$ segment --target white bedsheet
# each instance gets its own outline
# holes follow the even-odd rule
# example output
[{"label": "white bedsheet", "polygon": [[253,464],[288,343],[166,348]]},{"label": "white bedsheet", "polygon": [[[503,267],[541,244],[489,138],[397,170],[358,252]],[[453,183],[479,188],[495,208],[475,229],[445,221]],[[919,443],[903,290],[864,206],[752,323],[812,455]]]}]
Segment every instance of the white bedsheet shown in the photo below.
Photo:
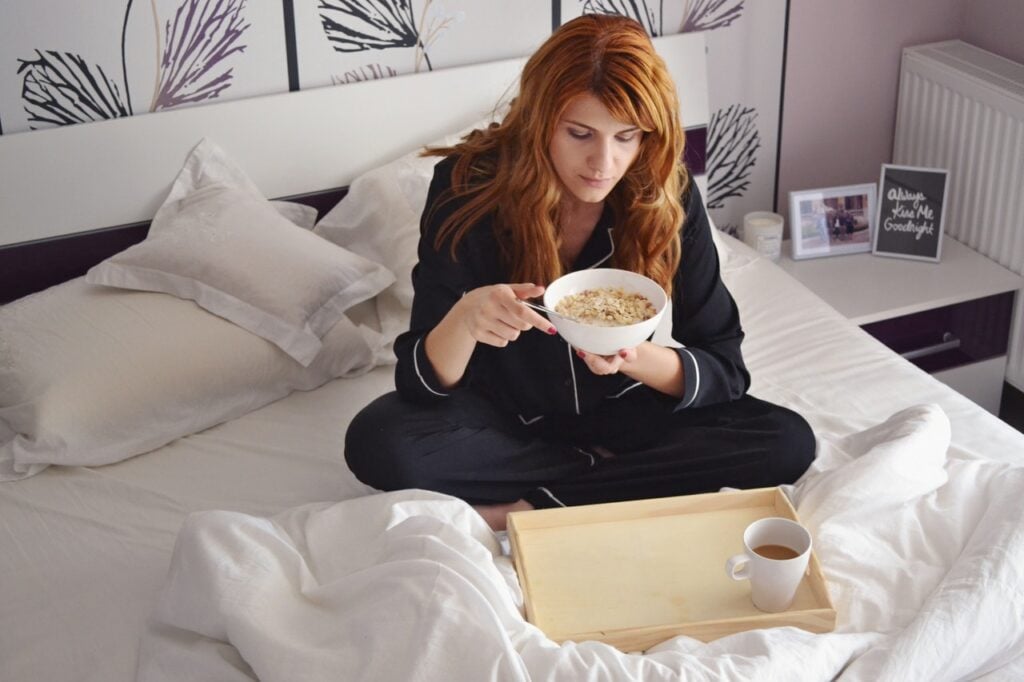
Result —
[{"label": "white bedsheet", "polygon": [[207,430],[119,464],[92,468],[51,467],[37,476],[20,481],[0,483],[0,682],[121,682],[135,678],[138,638],[165,578],[176,534],[188,512],[207,509],[231,509],[253,514],[269,514],[312,501],[335,501],[365,494],[371,490],[354,479],[342,460],[343,436],[348,420],[367,402],[393,385],[391,367],[382,367],[354,380],[337,380],[308,393],[299,392],[231,422]]},{"label": "white bedsheet", "polygon": [[707,644],[686,638],[671,639],[645,655],[628,655],[596,642],[555,645],[520,616],[521,595],[511,565],[480,518],[461,502],[432,493],[410,491],[372,496],[331,505],[308,505],[268,519],[229,512],[205,512],[190,516],[180,534],[168,582],[143,645],[139,679],[148,682],[188,679],[333,680],[714,680],[958,680],[996,671],[1021,653],[1024,642],[1024,505],[1024,469],[1001,463],[948,460],[949,422],[937,406],[906,409],[883,424],[851,437],[825,442],[814,468],[790,491],[803,520],[810,526],[838,608],[836,632],[817,636],[791,627],[741,633]]},{"label": "white bedsheet", "polygon": [[[337,380],[309,393],[297,393],[250,414],[119,464],[94,468],[55,467],[27,480],[0,485],[0,681],[54,681],[117,682],[134,679],[138,656],[138,638],[165,582],[175,539],[189,512],[220,509],[264,518],[312,502],[334,503],[371,492],[350,475],[341,457],[345,427],[358,408],[392,386],[392,367],[382,367],[361,378]],[[747,335],[743,349],[753,376],[752,394],[794,407],[808,419],[823,443],[835,443],[913,405],[935,403],[950,418],[951,440],[944,471],[968,464],[992,477],[993,460],[1024,463],[1024,436],[881,346],[776,267],[735,240],[722,236],[723,274],[739,305]],[[951,523],[973,524],[977,511],[957,499],[939,498]],[[360,635],[354,645],[389,653],[394,639],[371,645]],[[758,646],[770,646],[779,632],[758,634]],[[965,500],[978,482],[966,477],[961,485]],[[699,647],[706,665],[718,645]],[[581,656],[590,649],[581,645],[559,656]],[[975,494],[983,499],[990,491],[982,486]],[[908,533],[919,524],[908,520]],[[894,563],[886,570],[900,572]]]}]

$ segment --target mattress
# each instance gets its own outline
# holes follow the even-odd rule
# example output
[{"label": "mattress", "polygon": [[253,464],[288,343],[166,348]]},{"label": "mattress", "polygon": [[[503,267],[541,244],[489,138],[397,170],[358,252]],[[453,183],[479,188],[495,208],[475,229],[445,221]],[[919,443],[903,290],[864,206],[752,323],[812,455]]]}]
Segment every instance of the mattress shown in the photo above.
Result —
[{"label": "mattress", "polygon": [[[254,412],[118,464],[91,468],[52,467],[33,477],[0,486],[0,680],[91,680],[106,682],[134,679],[139,639],[165,580],[178,533],[189,512],[220,509],[266,517],[300,505],[361,497],[374,492],[353,478],[341,454],[346,424],[363,405],[392,387],[392,366],[381,366],[360,377],[335,380],[313,391],[294,393]],[[739,305],[747,337],[743,348],[753,379],[751,394],[792,407],[805,416],[820,438],[840,438],[875,425],[901,409],[920,404],[935,404],[948,416],[952,432],[950,458],[1024,462],[1024,436],[882,346],[769,261],[729,236],[717,235],[724,277]]]}]

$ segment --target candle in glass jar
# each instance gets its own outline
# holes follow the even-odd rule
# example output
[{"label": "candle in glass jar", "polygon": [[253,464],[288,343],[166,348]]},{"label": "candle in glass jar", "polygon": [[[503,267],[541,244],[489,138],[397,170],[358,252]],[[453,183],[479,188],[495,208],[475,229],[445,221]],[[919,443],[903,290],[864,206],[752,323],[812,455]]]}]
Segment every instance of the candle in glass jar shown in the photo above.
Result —
[{"label": "candle in glass jar", "polygon": [[776,213],[764,211],[749,212],[744,218],[743,241],[761,254],[774,261],[778,261],[781,254],[781,246],[783,235],[783,217]]}]

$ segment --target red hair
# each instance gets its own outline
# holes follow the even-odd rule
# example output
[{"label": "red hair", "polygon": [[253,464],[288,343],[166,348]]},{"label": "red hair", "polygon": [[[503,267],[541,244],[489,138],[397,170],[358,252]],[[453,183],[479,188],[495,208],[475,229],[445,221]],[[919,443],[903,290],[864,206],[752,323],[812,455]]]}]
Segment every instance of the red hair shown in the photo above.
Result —
[{"label": "red hair", "polygon": [[484,130],[476,130],[454,147],[428,149],[427,154],[456,156],[450,198],[466,198],[441,227],[435,247],[440,249],[447,240],[452,252],[469,229],[491,212],[512,280],[547,285],[568,270],[559,255],[560,236],[558,227],[562,187],[547,151],[557,125],[573,98],[588,93],[596,97],[616,119],[639,127],[643,133],[637,158],[607,198],[615,217],[613,266],[649,275],[669,292],[681,255],[679,232],[685,214],[679,198],[688,177],[681,161],[684,143],[674,83],[642,26],[630,18],[608,15],[584,15],[558,28],[526,63],[520,81],[520,90],[503,121]]}]

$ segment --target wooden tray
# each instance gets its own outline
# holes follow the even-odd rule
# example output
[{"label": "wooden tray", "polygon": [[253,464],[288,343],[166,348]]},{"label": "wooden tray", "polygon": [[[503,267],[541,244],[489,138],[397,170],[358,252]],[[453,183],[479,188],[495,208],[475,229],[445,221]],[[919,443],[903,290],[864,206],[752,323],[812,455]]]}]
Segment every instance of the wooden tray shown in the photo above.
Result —
[{"label": "wooden tray", "polygon": [[751,604],[749,581],[734,581],[724,572],[727,558],[742,551],[742,532],[750,522],[769,515],[798,519],[794,508],[778,487],[510,513],[507,520],[513,558],[523,590],[527,619],[555,641],[599,640],[625,651],[642,651],[675,635],[686,635],[704,641],[755,628],[794,626],[816,633],[834,630],[836,616],[819,562],[812,551],[808,571],[788,612],[763,613]]}]

